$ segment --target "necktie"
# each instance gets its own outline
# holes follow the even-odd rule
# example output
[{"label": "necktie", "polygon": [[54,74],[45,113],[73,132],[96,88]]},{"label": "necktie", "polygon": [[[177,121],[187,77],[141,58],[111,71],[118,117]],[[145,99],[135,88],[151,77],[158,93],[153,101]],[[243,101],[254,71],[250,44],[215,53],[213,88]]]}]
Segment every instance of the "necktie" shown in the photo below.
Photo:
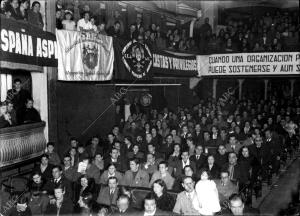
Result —
[{"label": "necktie", "polygon": [[200,156],[198,155],[197,155],[196,158],[198,161]]},{"label": "necktie", "polygon": [[230,180],[233,180],[234,170],[234,166],[232,166],[231,169],[230,176]]}]

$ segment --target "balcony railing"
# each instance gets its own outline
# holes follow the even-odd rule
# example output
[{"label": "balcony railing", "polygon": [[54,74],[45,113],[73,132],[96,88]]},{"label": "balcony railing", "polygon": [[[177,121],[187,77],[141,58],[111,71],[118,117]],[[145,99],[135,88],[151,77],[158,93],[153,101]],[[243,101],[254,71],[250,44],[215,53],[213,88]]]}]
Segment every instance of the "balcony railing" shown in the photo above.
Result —
[{"label": "balcony railing", "polygon": [[43,152],[46,146],[46,140],[44,134],[45,122],[37,123],[6,128],[0,129],[0,168],[8,166],[28,160],[40,156]]}]

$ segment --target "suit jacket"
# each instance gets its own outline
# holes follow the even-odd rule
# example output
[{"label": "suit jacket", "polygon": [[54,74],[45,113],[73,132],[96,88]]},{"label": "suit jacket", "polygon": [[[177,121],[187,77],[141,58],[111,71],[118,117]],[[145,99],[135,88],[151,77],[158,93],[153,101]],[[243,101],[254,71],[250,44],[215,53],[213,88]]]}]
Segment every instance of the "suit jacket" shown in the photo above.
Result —
[{"label": "suit jacket", "polygon": [[101,188],[97,199],[97,203],[100,204],[108,206],[112,205],[116,205],[119,192],[119,188],[116,188],[113,194],[111,196],[110,194],[110,190],[108,186],[106,186]]},{"label": "suit jacket", "polygon": [[[163,216],[172,215],[172,213],[160,210],[161,209],[156,208],[156,210],[154,214],[152,215],[155,216]],[[131,214],[133,215],[140,216],[144,216],[145,212],[143,210],[142,212],[138,212],[135,214]]]},{"label": "suit jacket", "polygon": [[76,175],[77,171],[75,167],[72,166],[70,167],[66,170],[65,169],[64,165],[62,168],[63,174],[66,178],[67,179],[72,182],[78,181],[77,180],[79,176],[80,175]]},{"label": "suit jacket", "polygon": [[201,154],[199,158],[200,159],[196,159],[196,155],[192,155],[190,158],[190,160],[194,162],[196,164],[196,168],[195,172],[199,172],[202,167],[203,169],[203,167],[207,162],[207,157],[203,154]]},{"label": "suit jacket", "polygon": [[[178,160],[180,161],[177,161],[174,167],[173,171],[173,175],[175,178],[181,176],[183,173],[183,167],[184,169],[182,162],[182,160]],[[190,160],[190,166],[194,169],[192,170],[196,170],[196,166],[195,162],[194,162]]]},{"label": "suit jacket", "polygon": [[114,209],[116,210],[112,212],[111,216],[130,216],[134,214],[135,210],[129,207],[126,211],[121,213],[119,210],[120,209]]},{"label": "suit jacket", "polygon": [[86,148],[86,151],[90,158],[94,158],[96,154],[100,153],[102,156],[104,152],[103,151],[103,147],[98,144],[95,149],[96,150],[92,151],[92,145],[88,145]]},{"label": "suit jacket", "polygon": [[[232,179],[229,180],[231,180],[235,183],[239,182],[241,177],[241,168],[239,164],[236,164],[234,167],[234,169]],[[222,170],[228,170],[230,175],[229,164],[228,162],[227,164],[225,164],[222,168]]]},{"label": "suit jacket", "polygon": [[[73,203],[70,198],[68,198],[64,196],[64,197],[60,210],[59,215],[72,215],[73,211]],[[57,209],[58,211],[56,204],[49,204],[47,207],[45,214],[46,215],[57,215]]]},{"label": "suit jacket", "polygon": [[47,181],[45,186],[45,190],[51,195],[54,195],[54,188],[59,185],[63,185],[65,188],[65,198],[72,198],[73,193],[72,186],[71,182],[65,177],[63,176],[61,176],[61,178],[58,183],[55,183],[53,178]]},{"label": "suit jacket", "polygon": [[205,166],[206,169],[210,171],[211,178],[214,179],[220,179],[220,167],[216,164],[214,162],[214,164],[210,170],[209,169],[209,167],[207,163]]},{"label": "suit jacket", "polygon": [[[42,178],[47,180],[47,181],[52,178],[52,171],[53,165],[49,164],[48,164],[47,168],[43,171],[45,172],[42,172]],[[41,172],[40,165],[41,164],[37,165],[34,169],[33,172],[37,171]]]},{"label": "suit jacket", "polygon": [[228,142],[225,147],[227,152],[233,152],[233,151],[238,155],[240,150],[242,146],[241,144],[237,143],[236,142],[234,150],[232,149],[230,144]]},{"label": "suit jacket", "polygon": [[112,160],[110,156],[108,159],[107,157],[104,161],[104,168],[107,169],[109,165],[113,163],[114,165],[115,163],[116,169],[117,171],[121,172],[125,172],[127,169],[127,162],[124,162],[121,157],[118,157],[117,162],[112,162]]},{"label": "suit jacket", "polygon": [[[100,178],[99,184],[100,183],[101,184],[107,184],[108,182],[108,172],[106,169],[102,174]],[[119,183],[122,183],[123,179],[123,174],[117,171],[115,173],[115,177],[117,178]]]},{"label": "suit jacket", "polygon": [[90,167],[86,170],[86,174],[89,178],[93,178],[96,184],[99,184],[100,178],[100,171],[96,165],[94,164],[90,164]]},{"label": "suit jacket", "polygon": [[226,152],[225,155],[221,155],[218,153],[217,153],[214,155],[215,159],[215,165],[216,163],[219,167],[223,167],[224,165],[224,164],[228,163],[228,155]]},{"label": "suit jacket", "polygon": [[185,215],[200,215],[198,211],[194,208],[193,204],[186,194],[186,192],[185,191],[181,191],[177,196],[176,202],[174,207],[173,212],[178,214]]},{"label": "suit jacket", "polygon": [[236,185],[230,181],[226,185],[222,185],[221,180],[215,180],[216,185],[219,195],[220,203],[222,203],[226,200],[228,200],[230,196],[234,193],[238,193],[238,186]]},{"label": "suit jacket", "polygon": [[133,174],[131,170],[126,171],[123,180],[123,184],[127,186],[134,187],[149,187],[149,176],[147,172],[143,170],[139,169],[135,178],[133,178]]}]

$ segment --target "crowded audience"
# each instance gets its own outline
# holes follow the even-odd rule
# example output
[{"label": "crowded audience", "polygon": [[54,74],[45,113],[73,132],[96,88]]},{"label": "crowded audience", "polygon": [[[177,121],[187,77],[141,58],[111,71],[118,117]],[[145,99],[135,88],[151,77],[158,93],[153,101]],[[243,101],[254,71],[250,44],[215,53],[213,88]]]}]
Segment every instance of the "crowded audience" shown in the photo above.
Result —
[{"label": "crowded audience", "polygon": [[[253,195],[257,198],[262,197],[262,186],[272,185],[272,177],[279,175],[281,169],[288,159],[292,159],[299,148],[300,101],[298,97],[277,99],[272,95],[269,100],[238,100],[232,97],[227,105],[221,106],[220,101],[211,100],[203,101],[191,107],[178,107],[177,109],[165,108],[160,111],[153,109],[149,112],[143,111],[143,107],[137,103],[138,109],[132,109],[131,115],[125,120],[125,124],[116,124],[106,137],[93,136],[87,144],[81,143],[76,138],[72,137],[66,154],[57,153],[55,143],[49,142],[45,153],[41,158],[40,164],[33,169],[28,186],[27,197],[20,199],[21,204],[30,200],[30,204],[23,210],[34,215],[40,212],[46,214],[55,214],[59,211],[73,213],[89,213],[94,212],[102,215],[115,214],[119,212],[157,211],[169,214],[174,213],[186,215],[211,215],[222,214],[238,215],[246,213],[254,213],[258,216],[257,209],[251,208]],[[36,206],[43,201],[39,208]]]}]

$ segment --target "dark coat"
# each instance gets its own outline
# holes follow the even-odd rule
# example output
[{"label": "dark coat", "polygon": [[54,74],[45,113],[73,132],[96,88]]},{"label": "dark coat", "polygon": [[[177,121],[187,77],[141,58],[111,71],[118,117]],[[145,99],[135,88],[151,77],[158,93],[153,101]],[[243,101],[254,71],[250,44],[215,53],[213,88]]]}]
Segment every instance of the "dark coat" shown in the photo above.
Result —
[{"label": "dark coat", "polygon": [[[74,209],[73,204],[73,203],[70,198],[64,197],[60,210],[59,215],[72,215]],[[57,215],[57,209],[58,211],[56,204],[49,204],[46,210],[45,215]]]},{"label": "dark coat", "polygon": [[204,167],[207,162],[207,157],[203,154],[202,153],[197,161],[196,156],[197,155],[192,155],[190,158],[190,160],[194,162],[196,165],[196,170],[193,171],[195,172],[199,172],[201,168],[202,169]]}]

